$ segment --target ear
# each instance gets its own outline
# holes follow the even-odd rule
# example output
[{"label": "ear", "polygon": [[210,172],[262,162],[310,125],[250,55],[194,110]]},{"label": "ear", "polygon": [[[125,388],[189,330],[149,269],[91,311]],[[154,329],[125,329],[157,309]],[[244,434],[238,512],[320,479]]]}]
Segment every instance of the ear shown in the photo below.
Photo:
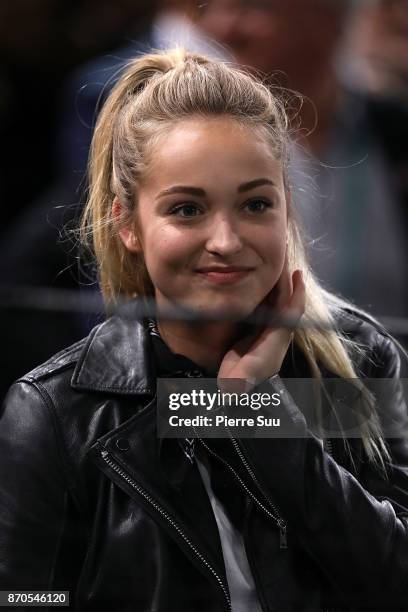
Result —
[{"label": "ear", "polygon": [[123,208],[118,198],[115,196],[112,206],[112,216],[119,229],[118,230],[118,234],[127,250],[132,253],[139,253],[142,251],[139,239],[135,233],[135,229],[130,225],[123,226]]}]

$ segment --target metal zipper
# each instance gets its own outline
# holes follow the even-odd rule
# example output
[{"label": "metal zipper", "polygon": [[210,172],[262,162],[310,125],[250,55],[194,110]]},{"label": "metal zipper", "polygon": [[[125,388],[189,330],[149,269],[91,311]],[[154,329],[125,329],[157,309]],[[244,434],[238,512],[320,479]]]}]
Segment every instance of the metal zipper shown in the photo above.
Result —
[{"label": "metal zipper", "polygon": [[287,541],[287,526],[279,511],[276,506],[271,500],[269,496],[264,492],[257,479],[253,471],[249,465],[238,444],[235,438],[230,438],[236,451],[248,472],[251,477],[254,481],[258,488],[262,493],[265,498],[273,509],[276,516],[276,521],[278,524],[280,531],[280,549],[287,549],[288,546]]},{"label": "metal zipper", "polygon": [[234,438],[231,439],[240,457],[251,477],[261,491],[265,498],[273,509],[276,514],[272,514],[268,509],[254,494],[246,485],[231,465],[216,453],[204,442],[202,438],[197,438],[200,442],[206,449],[206,450],[220,461],[232,472],[234,476],[247,493],[264,512],[278,525],[280,532],[280,549],[287,549],[287,525],[280,515],[275,505],[271,503],[267,495],[264,494],[257,480],[242,454]]},{"label": "metal zipper", "polygon": [[329,438],[325,438],[324,441],[324,448],[333,458],[333,449],[332,442]]},{"label": "metal zipper", "polygon": [[101,456],[102,458],[108,466],[118,474],[147,501],[167,520],[188,545],[200,560],[210,571],[216,579],[222,590],[227,603],[228,611],[232,612],[231,602],[228,588],[227,588],[222,579],[211,565],[198,550],[185,534],[180,527],[156,501],[136,482],[118,465],[115,463],[106,450],[101,450]]}]

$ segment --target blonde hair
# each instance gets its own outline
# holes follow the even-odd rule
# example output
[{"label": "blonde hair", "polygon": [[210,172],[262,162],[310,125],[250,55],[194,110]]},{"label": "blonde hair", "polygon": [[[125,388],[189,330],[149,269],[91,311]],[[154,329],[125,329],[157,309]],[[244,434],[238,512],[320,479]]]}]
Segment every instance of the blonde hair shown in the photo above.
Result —
[{"label": "blonde hair", "polygon": [[[120,200],[123,212],[122,223],[135,222],[134,210],[137,203],[137,187],[149,164],[149,152],[156,139],[179,120],[193,116],[209,117],[226,116],[261,133],[269,142],[286,175],[289,133],[287,116],[283,101],[269,88],[254,76],[220,61],[214,61],[201,55],[178,49],[165,52],[147,54],[130,62],[112,90],[98,118],[91,147],[89,168],[90,192],[81,227],[82,237],[85,242],[91,240],[98,267],[100,285],[105,301],[113,302],[120,298],[153,295],[154,289],[141,254],[132,254],[123,246],[112,216],[112,204],[116,196]],[[341,307],[342,302],[323,290],[314,277],[308,264],[299,225],[290,206],[288,221],[288,254],[290,270],[302,270],[306,286],[306,308],[304,318],[323,322],[324,328],[303,327],[295,331],[294,342],[304,354],[314,377],[321,378],[319,364],[343,378],[358,378],[347,348],[347,342],[335,325],[335,311]],[[360,426],[364,448],[370,459],[383,465],[383,457],[388,457],[378,418],[372,404],[368,401],[367,414],[362,415]]]}]

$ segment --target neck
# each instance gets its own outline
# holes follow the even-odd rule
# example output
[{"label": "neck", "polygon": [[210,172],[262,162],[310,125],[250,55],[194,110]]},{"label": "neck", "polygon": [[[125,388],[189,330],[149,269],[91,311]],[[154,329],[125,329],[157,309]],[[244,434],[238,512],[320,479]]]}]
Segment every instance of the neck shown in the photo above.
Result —
[{"label": "neck", "polygon": [[187,357],[200,366],[211,372],[218,370],[224,356],[236,338],[239,330],[237,324],[214,323],[198,324],[185,323],[177,321],[164,321],[158,320],[158,328],[161,336],[171,350],[175,353],[181,354]]}]

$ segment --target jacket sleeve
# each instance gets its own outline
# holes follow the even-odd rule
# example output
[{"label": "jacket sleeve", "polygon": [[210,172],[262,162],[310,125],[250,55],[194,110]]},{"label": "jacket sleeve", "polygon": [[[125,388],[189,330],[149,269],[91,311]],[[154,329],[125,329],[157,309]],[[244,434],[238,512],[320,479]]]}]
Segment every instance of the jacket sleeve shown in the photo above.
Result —
[{"label": "jacket sleeve", "polygon": [[0,590],[49,590],[55,587],[55,569],[61,543],[66,526],[69,485],[57,427],[49,397],[39,386],[26,382],[18,382],[11,387],[0,414]]},{"label": "jacket sleeve", "polygon": [[[386,605],[386,609],[408,609],[408,439],[404,437],[387,439],[391,460],[387,465],[387,479],[370,463],[358,480],[324,451],[321,442],[308,429],[302,413],[287,393],[286,398],[281,408],[285,418],[289,418],[296,431],[296,436],[284,439],[240,439],[239,444],[247,460],[256,474],[261,487],[266,491],[288,525],[288,538],[290,547],[290,530],[294,531],[304,547],[323,571],[346,604],[368,606]],[[377,377],[390,378],[391,394],[387,417],[397,427],[406,432],[408,415],[399,380],[399,357],[392,342],[383,336],[375,357],[379,365],[374,372]],[[266,382],[276,391],[282,390],[283,383],[276,377]]]}]

